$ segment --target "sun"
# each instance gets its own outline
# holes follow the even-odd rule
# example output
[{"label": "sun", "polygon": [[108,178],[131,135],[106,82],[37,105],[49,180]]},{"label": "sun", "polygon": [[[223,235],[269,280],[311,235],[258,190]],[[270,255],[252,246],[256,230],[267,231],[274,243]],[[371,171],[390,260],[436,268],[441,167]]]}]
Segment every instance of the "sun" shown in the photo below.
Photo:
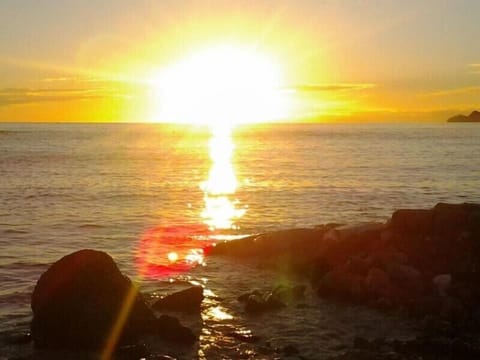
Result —
[{"label": "sun", "polygon": [[246,47],[230,45],[219,45],[210,47],[195,53],[163,69],[157,74],[152,77],[151,82],[155,91],[155,121],[179,123],[188,123],[204,125],[234,125],[240,123],[251,123],[272,121],[288,116],[288,92],[284,90],[284,82],[283,73],[280,64],[267,55],[257,50]]}]

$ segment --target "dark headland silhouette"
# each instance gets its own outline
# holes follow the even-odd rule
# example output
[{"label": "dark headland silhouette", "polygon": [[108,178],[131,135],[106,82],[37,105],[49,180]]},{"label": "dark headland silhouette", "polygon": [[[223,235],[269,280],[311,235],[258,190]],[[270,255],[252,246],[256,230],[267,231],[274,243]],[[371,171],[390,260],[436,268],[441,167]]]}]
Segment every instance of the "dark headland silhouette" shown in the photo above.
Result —
[{"label": "dark headland silhouette", "polygon": [[474,111],[469,115],[468,116],[461,114],[457,115],[452,117],[447,120],[447,122],[479,122],[480,124],[480,112],[478,111]]}]

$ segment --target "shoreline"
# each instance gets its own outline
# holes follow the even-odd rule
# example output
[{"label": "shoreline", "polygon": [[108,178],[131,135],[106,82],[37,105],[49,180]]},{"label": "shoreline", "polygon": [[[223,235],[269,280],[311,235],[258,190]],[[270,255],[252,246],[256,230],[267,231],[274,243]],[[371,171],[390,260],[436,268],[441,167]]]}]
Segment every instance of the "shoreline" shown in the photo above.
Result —
[{"label": "shoreline", "polygon": [[[251,277],[266,268],[273,273],[286,275],[295,281],[285,285],[265,284],[262,290],[252,288],[241,294],[225,290],[229,298],[233,298],[240,314],[259,331],[257,321],[307,306],[304,314],[313,314],[314,298],[333,304],[342,304],[343,308],[358,307],[377,311],[386,318],[392,315],[413,322],[420,332],[409,339],[363,337],[354,331],[347,336],[354,339],[352,343],[342,341],[342,346],[327,358],[333,359],[370,358],[374,357],[407,359],[412,357],[439,358],[446,354],[462,354],[467,358],[474,358],[480,354],[480,345],[474,336],[480,333],[480,294],[475,288],[477,269],[480,265],[475,244],[480,238],[480,204],[440,204],[431,209],[396,210],[388,222],[354,225],[326,224],[311,228],[280,230],[219,243],[210,251],[210,257],[231,263],[232,268],[244,263],[245,268],[251,268]],[[272,347],[254,332],[243,333],[230,332],[228,336],[241,345],[250,346],[252,351],[267,357],[303,358],[301,345],[286,345],[282,348]],[[226,303],[221,297],[207,295],[200,300],[202,309],[195,312],[197,317],[214,308],[229,308],[233,302]],[[31,346],[32,336],[24,334],[11,334],[11,346]],[[118,358],[124,358],[126,352],[138,354],[140,344],[119,347]],[[34,353],[21,359],[34,359]],[[142,348],[148,355],[151,350]],[[305,300],[305,292],[311,299]],[[201,267],[194,272],[202,273]],[[173,289],[163,289],[171,293]]]}]

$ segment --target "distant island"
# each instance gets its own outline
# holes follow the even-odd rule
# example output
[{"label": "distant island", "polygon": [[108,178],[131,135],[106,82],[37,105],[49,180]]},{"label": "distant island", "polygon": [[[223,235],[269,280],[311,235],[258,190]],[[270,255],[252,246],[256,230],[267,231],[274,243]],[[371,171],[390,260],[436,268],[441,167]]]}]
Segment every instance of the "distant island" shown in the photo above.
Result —
[{"label": "distant island", "polygon": [[462,114],[454,116],[448,119],[447,122],[479,122],[480,124],[480,112],[478,111],[473,111],[470,115],[466,116]]}]

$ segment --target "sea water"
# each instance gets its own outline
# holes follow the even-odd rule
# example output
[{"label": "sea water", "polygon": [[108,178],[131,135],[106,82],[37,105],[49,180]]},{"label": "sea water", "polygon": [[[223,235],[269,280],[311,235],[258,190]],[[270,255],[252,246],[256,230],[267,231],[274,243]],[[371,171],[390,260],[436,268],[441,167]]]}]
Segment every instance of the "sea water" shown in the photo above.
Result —
[{"label": "sea water", "polygon": [[[280,282],[277,274],[236,262],[205,257],[200,253],[189,253],[189,268],[176,273],[151,273],[142,271],[140,251],[150,231],[177,235],[157,244],[157,254],[182,254],[175,242],[183,236],[196,240],[213,241],[273,230],[313,226],[327,222],[350,223],[387,220],[395,208],[430,208],[438,202],[480,202],[480,126],[476,124],[431,123],[425,124],[287,124],[247,125],[221,129],[180,125],[148,124],[15,124],[0,124],[0,333],[4,335],[27,330],[31,318],[30,297],[37,279],[52,262],[73,251],[84,248],[104,250],[113,256],[122,271],[131,276],[152,299],[186,281],[202,283],[211,294],[199,320],[193,326],[202,335],[196,347],[182,354],[169,349],[171,354],[188,358],[270,357],[260,354],[256,345],[243,343],[227,335],[237,328],[255,332],[272,347],[293,343],[307,358],[339,352],[345,342],[358,332],[374,335],[408,336],[413,331],[410,324],[367,310],[325,303],[308,292],[305,306],[289,308],[269,318],[259,320],[248,317],[234,298],[255,287],[268,289]],[[0,355],[31,354],[31,345],[15,346],[0,340]],[[168,265],[174,257],[157,260]]]}]

